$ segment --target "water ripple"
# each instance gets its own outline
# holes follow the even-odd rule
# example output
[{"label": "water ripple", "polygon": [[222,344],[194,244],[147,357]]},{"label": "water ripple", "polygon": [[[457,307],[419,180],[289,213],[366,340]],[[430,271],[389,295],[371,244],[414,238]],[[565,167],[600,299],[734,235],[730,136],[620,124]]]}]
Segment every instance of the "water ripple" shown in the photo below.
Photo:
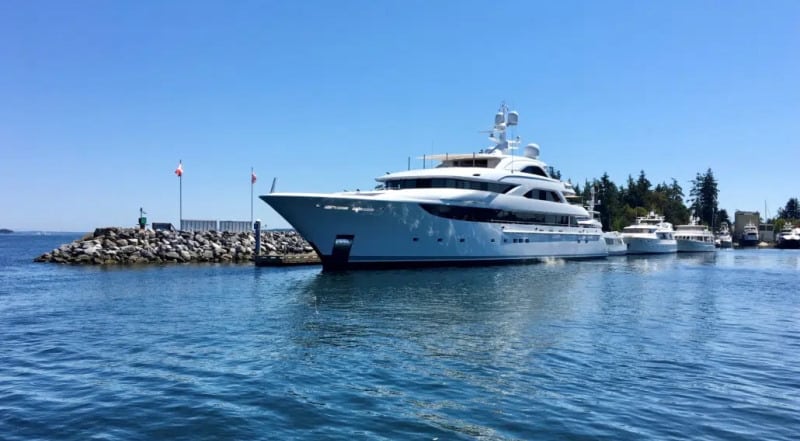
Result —
[{"label": "water ripple", "polygon": [[488,268],[322,274],[315,268],[274,269],[231,265],[152,267],[108,270],[31,264],[28,257],[58,246],[42,238],[13,242],[0,270],[0,429],[3,439],[349,439],[608,439],[791,440],[800,432],[800,298],[796,291],[798,256],[771,250],[721,252],[714,256],[673,256]]}]

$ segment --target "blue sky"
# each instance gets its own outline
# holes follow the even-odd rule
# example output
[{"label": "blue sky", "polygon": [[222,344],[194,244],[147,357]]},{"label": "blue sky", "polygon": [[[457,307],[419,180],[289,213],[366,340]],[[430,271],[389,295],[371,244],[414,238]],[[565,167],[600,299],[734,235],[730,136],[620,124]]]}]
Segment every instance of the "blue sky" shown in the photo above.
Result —
[{"label": "blue sky", "polygon": [[[183,218],[248,220],[250,216],[250,166],[257,172],[256,194],[265,194],[276,175],[278,190],[323,192],[373,187],[376,175],[407,168],[407,158],[433,153],[475,151],[488,145],[484,134],[502,100],[520,113],[519,136],[542,147],[542,158],[578,184],[607,172],[618,185],[643,170],[654,184],[676,178],[688,195],[691,178],[711,167],[719,182],[721,208],[774,212],[791,197],[800,197],[800,1],[567,1],[561,2],[491,1],[142,1],[0,1],[0,227],[22,230],[87,231],[99,226],[133,226],[142,206],[152,221],[178,221],[178,180],[173,172],[180,158],[184,163]],[[288,225],[258,198],[254,214],[272,228]]]}]

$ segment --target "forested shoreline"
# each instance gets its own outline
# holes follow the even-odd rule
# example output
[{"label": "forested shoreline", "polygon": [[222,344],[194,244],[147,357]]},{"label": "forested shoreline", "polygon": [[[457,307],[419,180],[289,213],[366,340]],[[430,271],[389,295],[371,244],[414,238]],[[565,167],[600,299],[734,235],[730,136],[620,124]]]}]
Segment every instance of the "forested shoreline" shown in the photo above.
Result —
[{"label": "forested shoreline", "polygon": [[[675,225],[688,224],[691,218],[695,217],[699,223],[706,225],[713,231],[717,231],[724,222],[731,226],[733,222],[727,210],[719,208],[719,184],[710,168],[702,173],[698,172],[691,184],[688,195],[684,194],[684,190],[675,179],[653,185],[642,169],[635,180],[630,174],[625,185],[616,185],[605,172],[600,178],[575,186],[576,192],[584,201],[589,202],[593,188],[597,204],[595,208],[605,229],[619,231],[635,222],[637,217],[646,216],[651,210],[664,216],[665,220]],[[784,208],[780,208],[776,217],[762,221],[775,225],[776,230],[786,223],[797,224],[800,220],[800,212],[797,198],[790,198]]]}]

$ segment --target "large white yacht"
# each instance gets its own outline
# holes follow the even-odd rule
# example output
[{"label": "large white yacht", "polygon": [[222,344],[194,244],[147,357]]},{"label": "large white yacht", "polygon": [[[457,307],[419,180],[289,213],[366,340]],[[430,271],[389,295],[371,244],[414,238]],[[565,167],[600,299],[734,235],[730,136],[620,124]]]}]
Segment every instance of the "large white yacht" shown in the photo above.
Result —
[{"label": "large white yacht", "polygon": [[322,261],[324,270],[337,269],[443,265],[473,265],[485,263],[510,263],[549,258],[583,258],[606,257],[607,251],[601,229],[579,224],[578,220],[590,217],[585,208],[567,203],[566,197],[575,193],[571,185],[549,176],[547,165],[539,159],[539,147],[533,143],[526,146],[523,155],[515,155],[513,150],[520,145],[519,137],[508,139],[507,132],[518,125],[518,114],[503,105],[496,116],[489,138],[495,145],[475,153],[435,155],[432,159],[441,162],[437,167],[394,172],[375,178],[381,184],[373,191],[329,193],[272,193],[260,196],[312,244]]},{"label": "large white yacht", "polygon": [[673,253],[677,252],[677,242],[674,237],[674,232],[671,223],[664,221],[664,217],[656,215],[651,211],[648,216],[637,218],[637,223],[624,228],[622,232],[622,236],[627,246],[627,250],[628,254],[660,254]]},{"label": "large white yacht", "polygon": [[697,219],[693,217],[688,225],[678,225],[675,230],[674,236],[677,242],[677,252],[704,252],[715,251],[715,242],[713,233],[704,225],[698,224]]}]

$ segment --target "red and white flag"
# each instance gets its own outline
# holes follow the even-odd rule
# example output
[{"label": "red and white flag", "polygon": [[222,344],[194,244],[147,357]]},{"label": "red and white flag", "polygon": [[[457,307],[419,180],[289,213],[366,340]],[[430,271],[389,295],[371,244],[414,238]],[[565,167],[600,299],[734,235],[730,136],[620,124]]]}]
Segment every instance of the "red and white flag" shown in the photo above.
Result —
[{"label": "red and white flag", "polygon": [[257,177],[255,173],[251,171],[251,184],[255,184],[257,180]]},{"label": "red and white flag", "polygon": [[179,164],[175,171],[174,172],[178,177],[182,177],[183,172],[182,163],[183,162],[179,162]]}]

